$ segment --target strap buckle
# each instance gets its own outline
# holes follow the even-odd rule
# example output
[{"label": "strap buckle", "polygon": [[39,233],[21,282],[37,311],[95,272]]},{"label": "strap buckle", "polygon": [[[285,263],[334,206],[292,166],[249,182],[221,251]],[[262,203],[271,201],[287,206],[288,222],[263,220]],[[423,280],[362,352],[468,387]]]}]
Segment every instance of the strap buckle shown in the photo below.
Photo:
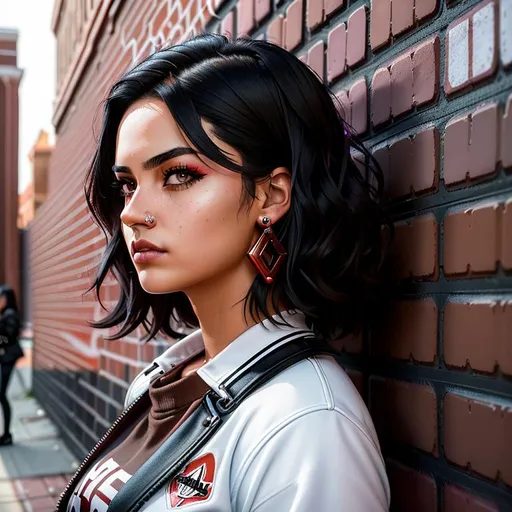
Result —
[{"label": "strap buckle", "polygon": [[218,411],[222,414],[227,414],[235,405],[235,400],[229,393],[226,388],[224,384],[222,384],[218,387],[221,398],[217,402],[217,407]]}]

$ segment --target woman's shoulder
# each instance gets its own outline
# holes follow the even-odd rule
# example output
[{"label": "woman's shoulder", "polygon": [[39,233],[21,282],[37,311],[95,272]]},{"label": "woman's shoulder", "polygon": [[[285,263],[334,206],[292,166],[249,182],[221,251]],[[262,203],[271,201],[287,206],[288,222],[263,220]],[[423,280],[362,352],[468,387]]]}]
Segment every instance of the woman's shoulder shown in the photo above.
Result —
[{"label": "woman's shoulder", "polygon": [[258,415],[258,421],[254,425],[260,429],[271,431],[291,421],[297,421],[315,411],[333,411],[343,416],[347,422],[351,423],[371,437],[376,437],[372,421],[367,408],[361,396],[348,375],[339,365],[333,357],[326,355],[321,355],[303,360],[277,375],[243,402],[240,407],[240,416],[248,418],[249,423],[254,416]]}]

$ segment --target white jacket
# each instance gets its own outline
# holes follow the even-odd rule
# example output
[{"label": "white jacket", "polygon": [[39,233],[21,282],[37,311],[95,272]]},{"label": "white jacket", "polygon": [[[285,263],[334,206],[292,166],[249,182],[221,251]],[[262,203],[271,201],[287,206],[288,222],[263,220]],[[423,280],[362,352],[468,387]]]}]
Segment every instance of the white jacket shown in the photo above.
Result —
[{"label": "white jacket", "polygon": [[[363,400],[342,368],[330,356],[318,356],[301,361],[277,375],[247,398],[179,476],[158,492],[143,508],[143,512],[161,512],[184,508],[193,512],[335,512],[380,512],[389,510],[390,497],[388,480],[373,424]],[[279,340],[287,335],[302,336],[307,329],[303,316],[285,314],[294,327],[275,327],[266,321],[247,330],[212,360],[198,370],[198,375],[219,394],[219,384],[226,381],[245,362],[258,355],[263,355],[280,344]],[[146,390],[151,379],[201,352],[204,348],[200,331],[196,331],[171,347],[154,361],[159,366],[147,376],[142,373],[134,380],[127,393],[125,406]]]}]

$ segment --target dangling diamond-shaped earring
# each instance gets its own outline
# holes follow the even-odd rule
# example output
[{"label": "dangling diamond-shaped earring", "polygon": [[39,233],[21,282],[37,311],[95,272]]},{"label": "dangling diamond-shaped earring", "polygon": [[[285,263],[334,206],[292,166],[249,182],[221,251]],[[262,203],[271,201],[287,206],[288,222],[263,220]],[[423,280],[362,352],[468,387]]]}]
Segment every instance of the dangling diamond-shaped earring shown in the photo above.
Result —
[{"label": "dangling diamond-shaped earring", "polygon": [[249,258],[256,268],[264,278],[267,283],[271,284],[286,256],[286,251],[275,235],[271,227],[271,219],[267,217],[263,217],[260,222],[265,226],[262,234],[248,253]]}]

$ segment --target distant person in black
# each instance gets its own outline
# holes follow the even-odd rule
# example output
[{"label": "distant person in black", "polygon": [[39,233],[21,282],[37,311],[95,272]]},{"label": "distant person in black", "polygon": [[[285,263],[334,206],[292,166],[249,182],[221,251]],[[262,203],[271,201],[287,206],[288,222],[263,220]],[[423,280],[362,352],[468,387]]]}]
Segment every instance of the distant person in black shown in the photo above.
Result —
[{"label": "distant person in black", "polygon": [[11,408],[7,398],[7,388],[10,377],[17,360],[23,356],[23,352],[20,346],[18,339],[20,328],[20,320],[15,295],[13,290],[9,285],[0,286],[0,404],[2,408],[4,421],[4,433],[0,438],[0,446],[12,445],[12,436],[10,432],[11,412]]}]

